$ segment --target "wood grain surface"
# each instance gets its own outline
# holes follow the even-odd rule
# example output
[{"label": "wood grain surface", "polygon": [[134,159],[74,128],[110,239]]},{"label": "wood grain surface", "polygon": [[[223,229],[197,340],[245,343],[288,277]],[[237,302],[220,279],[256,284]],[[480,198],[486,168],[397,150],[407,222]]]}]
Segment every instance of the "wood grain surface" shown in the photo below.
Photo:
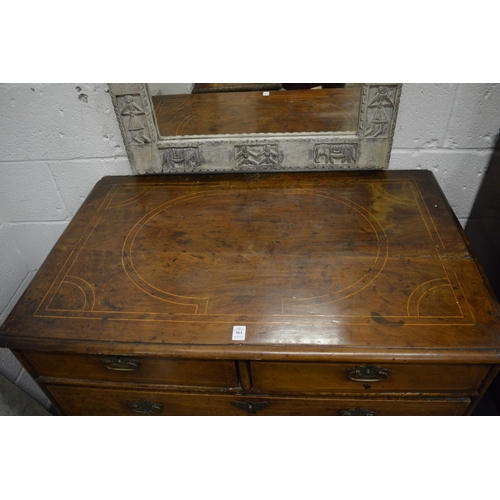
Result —
[{"label": "wood grain surface", "polygon": [[[68,342],[98,353],[105,345],[108,352],[159,352],[183,357],[195,352],[201,357],[217,354],[232,359],[296,357],[306,359],[351,356],[370,358],[376,350],[380,357],[430,360],[432,352],[439,353],[440,359],[496,361],[500,340],[498,305],[488,290],[462,231],[431,173],[423,171],[378,172],[119,177],[103,178],[77,214],[0,332],[1,345],[16,348],[32,344],[64,350]],[[246,325],[245,342],[232,341],[233,326]]]},{"label": "wood grain surface", "polygon": [[340,89],[333,89],[270,91],[266,96],[262,91],[214,93],[154,96],[152,98],[160,135],[170,136],[228,134],[271,133],[322,132],[357,132],[361,87],[352,87]]}]

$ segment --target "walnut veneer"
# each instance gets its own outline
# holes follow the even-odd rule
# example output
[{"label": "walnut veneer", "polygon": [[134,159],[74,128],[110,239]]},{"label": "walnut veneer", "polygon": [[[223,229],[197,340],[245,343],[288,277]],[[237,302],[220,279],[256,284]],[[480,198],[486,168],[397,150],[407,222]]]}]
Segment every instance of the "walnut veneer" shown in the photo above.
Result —
[{"label": "walnut veneer", "polygon": [[11,348],[62,413],[72,415],[469,415],[499,369],[500,311],[462,230],[431,173],[426,171],[380,171],[106,177],[97,184],[0,330],[0,345]]}]

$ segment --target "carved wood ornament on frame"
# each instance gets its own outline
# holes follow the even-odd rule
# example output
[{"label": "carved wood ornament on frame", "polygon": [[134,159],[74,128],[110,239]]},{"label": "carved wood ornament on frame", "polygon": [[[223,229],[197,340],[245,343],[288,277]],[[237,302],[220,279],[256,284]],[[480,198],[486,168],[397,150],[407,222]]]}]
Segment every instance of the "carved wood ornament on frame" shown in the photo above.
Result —
[{"label": "carved wood ornament on frame", "polygon": [[363,84],[360,99],[357,130],[352,132],[319,132],[273,133],[179,136],[160,136],[149,89],[146,83],[109,83],[109,89],[132,169],[135,174],[157,173],[236,172],[375,169],[388,169],[402,85],[394,83],[378,84]]}]

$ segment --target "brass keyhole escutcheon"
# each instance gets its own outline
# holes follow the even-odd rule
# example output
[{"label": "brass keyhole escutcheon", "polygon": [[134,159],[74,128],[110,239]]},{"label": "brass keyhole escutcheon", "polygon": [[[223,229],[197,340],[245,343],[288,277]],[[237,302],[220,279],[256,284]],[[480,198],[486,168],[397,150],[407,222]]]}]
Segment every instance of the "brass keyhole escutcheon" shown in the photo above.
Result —
[{"label": "brass keyhole escutcheon", "polygon": [[270,403],[266,402],[244,402],[234,401],[230,403],[236,407],[243,410],[247,411],[249,415],[256,415],[258,411],[260,411],[270,406]]},{"label": "brass keyhole escutcheon", "polygon": [[349,409],[344,411],[340,411],[339,414],[342,416],[375,416],[378,414],[377,413],[371,410],[367,410],[361,407],[356,407],[358,408]]},{"label": "brass keyhole escutcheon", "polygon": [[158,414],[162,412],[163,408],[163,404],[144,400],[140,400],[131,402],[127,405],[129,409],[136,413],[149,414]]}]

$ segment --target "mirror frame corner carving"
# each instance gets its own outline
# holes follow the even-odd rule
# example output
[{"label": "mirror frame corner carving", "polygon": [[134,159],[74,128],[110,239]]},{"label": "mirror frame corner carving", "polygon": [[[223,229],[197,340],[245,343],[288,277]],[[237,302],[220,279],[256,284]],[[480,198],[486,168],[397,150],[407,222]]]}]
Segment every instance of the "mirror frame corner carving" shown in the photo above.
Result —
[{"label": "mirror frame corner carving", "polygon": [[388,168],[402,87],[401,83],[363,84],[361,94],[357,128],[356,132],[282,133],[239,134],[162,137],[159,133],[150,92],[147,83],[108,83],[109,89],[133,174],[171,173],[241,172],[325,170],[368,170]]}]

